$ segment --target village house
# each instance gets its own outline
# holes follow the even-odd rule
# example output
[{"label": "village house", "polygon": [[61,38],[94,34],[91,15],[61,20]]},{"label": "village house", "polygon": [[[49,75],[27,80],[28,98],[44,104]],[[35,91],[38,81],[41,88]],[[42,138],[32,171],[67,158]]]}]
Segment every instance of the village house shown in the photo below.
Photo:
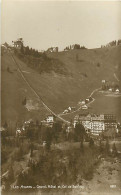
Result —
[{"label": "village house", "polygon": [[16,131],[16,136],[20,136],[22,132],[20,131],[22,130],[18,129]]},{"label": "village house", "polygon": [[118,93],[120,92],[119,89],[114,90]]},{"label": "village house", "polygon": [[71,112],[71,107],[68,107],[68,111]]},{"label": "village house", "polygon": [[76,107],[71,107],[71,110],[74,111],[76,110]]},{"label": "village house", "polygon": [[5,131],[6,131],[6,128],[2,127],[0,127],[0,132]]},{"label": "village house", "polygon": [[84,109],[88,109],[88,106],[86,105],[84,105],[80,108]]},{"label": "village house", "polygon": [[53,123],[54,121],[54,116],[52,115],[48,115],[46,118],[46,122],[49,123]]},{"label": "village house", "polygon": [[66,133],[69,133],[73,131],[73,126],[68,126],[66,130]]},{"label": "village house", "polygon": [[55,121],[55,116],[53,115],[49,115],[42,121],[41,122],[42,124],[46,126],[52,127],[52,126]]},{"label": "village house", "polygon": [[90,101],[89,98],[86,98],[86,101],[89,102]]},{"label": "village house", "polygon": [[80,103],[84,105],[85,103],[85,101],[84,100]]},{"label": "village house", "polygon": [[106,83],[106,80],[102,80],[102,83]]},{"label": "village house", "polygon": [[113,91],[112,88],[109,88],[109,91],[112,92]]}]

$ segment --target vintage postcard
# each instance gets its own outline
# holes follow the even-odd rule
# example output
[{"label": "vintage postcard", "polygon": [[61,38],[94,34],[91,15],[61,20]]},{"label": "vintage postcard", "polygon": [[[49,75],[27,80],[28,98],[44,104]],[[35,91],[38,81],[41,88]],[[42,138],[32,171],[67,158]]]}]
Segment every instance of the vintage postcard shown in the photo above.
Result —
[{"label": "vintage postcard", "polygon": [[1,5],[1,122],[0,126],[1,142],[1,185],[0,190],[2,195],[57,195],[117,195],[121,194],[121,1],[65,1],[17,0],[2,0]]}]

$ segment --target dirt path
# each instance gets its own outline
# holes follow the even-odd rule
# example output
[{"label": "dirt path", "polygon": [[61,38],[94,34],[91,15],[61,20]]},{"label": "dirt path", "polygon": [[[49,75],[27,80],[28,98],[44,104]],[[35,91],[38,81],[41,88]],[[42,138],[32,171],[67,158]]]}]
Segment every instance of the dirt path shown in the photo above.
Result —
[{"label": "dirt path", "polygon": [[120,81],[115,73],[114,74],[115,79],[119,82]]}]

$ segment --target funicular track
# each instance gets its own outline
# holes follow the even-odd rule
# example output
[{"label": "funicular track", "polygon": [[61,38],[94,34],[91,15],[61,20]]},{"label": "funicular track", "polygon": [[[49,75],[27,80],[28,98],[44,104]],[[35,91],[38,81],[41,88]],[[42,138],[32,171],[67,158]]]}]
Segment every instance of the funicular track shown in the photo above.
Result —
[{"label": "funicular track", "polygon": [[23,79],[28,86],[35,95],[42,103],[45,108],[52,114],[59,119],[66,123],[70,124],[70,122],[64,119],[51,110],[45,103],[41,96],[39,95],[31,85],[27,79],[24,75],[21,69],[19,64],[16,60],[11,52],[9,52],[10,55],[12,59],[17,67],[20,74]]}]

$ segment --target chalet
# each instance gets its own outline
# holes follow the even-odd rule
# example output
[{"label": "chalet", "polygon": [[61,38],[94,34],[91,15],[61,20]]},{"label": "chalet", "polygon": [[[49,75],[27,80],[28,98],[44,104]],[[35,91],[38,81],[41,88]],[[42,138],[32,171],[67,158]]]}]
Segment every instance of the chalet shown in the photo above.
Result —
[{"label": "chalet", "polygon": [[0,127],[0,132],[5,131],[6,131],[6,128],[2,127]]},{"label": "chalet", "polygon": [[52,127],[54,122],[55,122],[55,116],[53,115],[48,115],[45,119],[41,121],[42,125],[50,127]]},{"label": "chalet", "polygon": [[102,80],[102,83],[106,83],[106,80]]},{"label": "chalet", "polygon": [[119,93],[119,89],[114,90],[118,93]]},{"label": "chalet", "polygon": [[71,107],[68,107],[68,111],[70,112],[72,110]]},{"label": "chalet", "polygon": [[72,112],[76,110],[76,107],[70,107],[70,110],[69,109],[68,107],[69,112],[70,111],[72,111]]},{"label": "chalet", "polygon": [[34,123],[32,119],[27,120],[29,121],[25,121],[23,126],[25,127],[29,127],[30,125],[30,124]]},{"label": "chalet", "polygon": [[85,104],[85,103],[84,99],[81,103],[81,104]]},{"label": "chalet", "polygon": [[112,88],[109,88],[109,91],[112,92],[113,91]]},{"label": "chalet", "polygon": [[91,100],[88,98],[86,98],[86,101],[89,102]]},{"label": "chalet", "polygon": [[86,105],[84,105],[80,108],[84,109],[88,109],[88,106]]},{"label": "chalet", "polygon": [[46,141],[43,141],[42,146],[45,147],[46,145]]}]

